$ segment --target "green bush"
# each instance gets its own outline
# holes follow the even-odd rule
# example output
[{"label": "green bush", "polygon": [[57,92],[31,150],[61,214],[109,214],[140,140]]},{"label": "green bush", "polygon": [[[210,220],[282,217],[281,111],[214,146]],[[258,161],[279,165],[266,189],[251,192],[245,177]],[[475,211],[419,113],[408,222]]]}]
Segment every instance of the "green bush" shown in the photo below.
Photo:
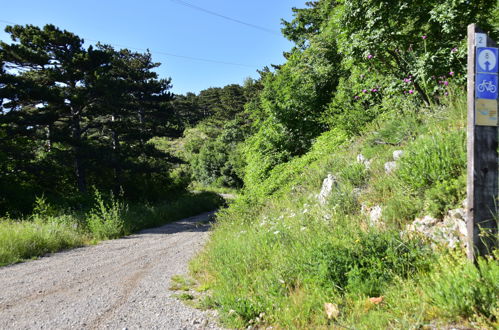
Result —
[{"label": "green bush", "polygon": [[425,209],[433,216],[441,216],[449,209],[461,207],[462,202],[466,196],[466,175],[462,175],[457,178],[448,180],[443,182],[438,182],[432,187],[426,191],[425,195],[426,205]]},{"label": "green bush", "polygon": [[128,232],[125,227],[124,214],[128,211],[128,206],[122,202],[118,201],[112,194],[109,203],[105,202],[101,194],[97,189],[94,193],[95,201],[95,206],[89,212],[86,217],[87,221],[87,226],[94,237],[99,240],[117,238],[123,236]]}]

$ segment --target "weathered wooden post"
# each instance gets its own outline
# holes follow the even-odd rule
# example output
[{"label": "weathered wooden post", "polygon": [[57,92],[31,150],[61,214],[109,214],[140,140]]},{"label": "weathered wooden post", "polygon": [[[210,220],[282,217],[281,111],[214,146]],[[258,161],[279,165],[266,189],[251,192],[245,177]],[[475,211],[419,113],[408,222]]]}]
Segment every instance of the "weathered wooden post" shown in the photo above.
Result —
[{"label": "weathered wooden post", "polygon": [[467,154],[468,165],[467,170],[467,218],[468,240],[468,258],[476,261],[476,257],[485,255],[491,252],[493,248],[497,246],[497,228],[498,190],[498,154],[497,150],[498,144],[498,74],[499,60],[497,44],[475,25],[471,23],[468,27],[468,80],[467,91],[468,95]]}]

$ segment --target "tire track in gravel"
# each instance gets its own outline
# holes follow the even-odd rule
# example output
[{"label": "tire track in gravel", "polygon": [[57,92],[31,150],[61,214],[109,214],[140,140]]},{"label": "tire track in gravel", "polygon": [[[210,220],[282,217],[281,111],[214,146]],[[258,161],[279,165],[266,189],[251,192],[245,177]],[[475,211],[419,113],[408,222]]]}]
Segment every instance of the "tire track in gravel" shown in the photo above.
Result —
[{"label": "tire track in gravel", "polygon": [[172,292],[168,290],[172,275],[186,273],[188,260],[198,252],[208,237],[208,226],[205,222],[214,214],[210,212],[117,240],[107,241],[95,246],[89,246],[59,253],[37,260],[11,266],[0,268],[0,329],[101,329],[105,328],[118,329],[128,328],[175,329],[216,328],[212,312],[202,312],[188,307],[172,296]]}]

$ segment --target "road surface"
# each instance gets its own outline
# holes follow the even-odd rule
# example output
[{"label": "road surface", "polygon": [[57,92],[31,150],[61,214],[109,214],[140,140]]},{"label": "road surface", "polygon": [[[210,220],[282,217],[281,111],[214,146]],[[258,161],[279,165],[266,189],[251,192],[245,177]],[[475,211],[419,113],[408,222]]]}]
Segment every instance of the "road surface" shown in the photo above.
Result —
[{"label": "road surface", "polygon": [[213,314],[190,308],[174,297],[175,292],[169,290],[171,276],[186,273],[188,261],[199,251],[208,237],[209,225],[206,221],[212,216],[213,212],[206,213],[120,239],[107,241],[97,245],[80,248],[58,253],[36,260],[0,268],[0,329],[182,329],[203,329],[216,328]]}]

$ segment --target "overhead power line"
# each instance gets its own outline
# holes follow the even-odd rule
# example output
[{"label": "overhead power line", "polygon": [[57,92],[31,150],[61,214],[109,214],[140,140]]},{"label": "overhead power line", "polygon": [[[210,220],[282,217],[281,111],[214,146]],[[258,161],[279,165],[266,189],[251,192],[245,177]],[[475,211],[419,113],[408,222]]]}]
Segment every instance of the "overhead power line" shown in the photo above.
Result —
[{"label": "overhead power line", "polygon": [[[106,43],[102,41],[81,37],[85,40],[90,41],[95,43],[98,42],[116,47],[125,48],[132,50],[141,51],[148,51],[154,55],[160,55],[172,57],[180,58],[193,61],[199,61],[218,64],[237,66],[258,69],[258,67],[254,65],[245,64],[218,60],[198,57],[194,57],[185,55],[176,54],[164,51],[152,50],[141,48],[124,45],[122,44]],[[0,22],[12,25],[23,25],[17,23],[1,19],[0,18]]]},{"label": "overhead power line", "polygon": [[180,0],[170,0],[170,1],[199,11],[215,16],[234,22],[240,24],[256,29],[272,34],[280,36],[280,33],[274,30],[269,29],[255,24],[249,23],[215,12],[195,5],[186,1]]}]

